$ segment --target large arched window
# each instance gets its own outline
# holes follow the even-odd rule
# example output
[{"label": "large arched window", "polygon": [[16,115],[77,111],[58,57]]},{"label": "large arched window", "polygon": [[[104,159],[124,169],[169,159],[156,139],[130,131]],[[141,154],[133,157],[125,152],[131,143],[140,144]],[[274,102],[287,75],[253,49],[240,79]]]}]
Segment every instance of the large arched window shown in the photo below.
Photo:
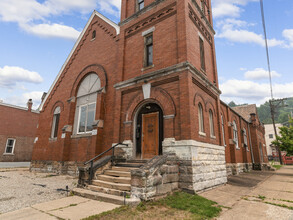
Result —
[{"label": "large arched window", "polygon": [[199,132],[203,133],[205,132],[204,129],[204,123],[203,110],[202,106],[199,102],[198,107],[198,113],[199,127]]},{"label": "large arched window", "polygon": [[214,121],[213,114],[212,110],[209,110],[209,119],[210,131],[210,135],[211,137],[215,137],[214,125]]},{"label": "large arched window", "polygon": [[61,110],[59,106],[57,107],[56,107],[54,111],[53,118],[51,133],[51,138],[57,138],[58,132],[59,123],[60,115]]},{"label": "large arched window", "polygon": [[235,121],[233,121],[233,138],[236,148],[239,148],[238,141],[238,132],[237,125]]},{"label": "large arched window", "polygon": [[99,78],[95,73],[91,73],[84,78],[80,85],[78,89],[77,96],[77,101],[75,117],[75,134],[82,134],[91,132],[93,128],[93,124],[95,120],[96,107],[97,93],[100,89],[101,87],[101,83]]}]

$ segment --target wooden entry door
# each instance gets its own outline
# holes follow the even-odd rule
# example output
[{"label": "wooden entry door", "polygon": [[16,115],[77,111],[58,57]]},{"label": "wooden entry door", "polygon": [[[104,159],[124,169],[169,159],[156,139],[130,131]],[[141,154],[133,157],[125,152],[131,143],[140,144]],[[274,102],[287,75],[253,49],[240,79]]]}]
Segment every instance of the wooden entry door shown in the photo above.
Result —
[{"label": "wooden entry door", "polygon": [[159,112],[154,112],[156,113],[143,114],[142,117],[142,158],[146,159],[151,158],[157,155],[158,155],[159,149]]}]

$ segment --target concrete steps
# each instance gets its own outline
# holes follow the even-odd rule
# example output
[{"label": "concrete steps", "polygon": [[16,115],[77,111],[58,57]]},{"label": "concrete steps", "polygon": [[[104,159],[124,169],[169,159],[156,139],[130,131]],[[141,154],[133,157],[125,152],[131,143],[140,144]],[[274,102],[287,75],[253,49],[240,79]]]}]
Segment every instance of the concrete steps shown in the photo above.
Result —
[{"label": "concrete steps", "polygon": [[105,202],[112,203],[119,205],[134,205],[139,203],[140,201],[139,199],[135,198],[125,198],[121,196],[119,196],[108,194],[97,192],[88,189],[76,188],[72,190],[75,196],[76,195],[91,199]]},{"label": "concrete steps", "polygon": [[93,180],[90,186],[89,184],[86,189],[77,188],[72,191],[77,195],[83,196],[91,199],[95,199],[107,202],[118,204],[129,204],[138,203],[140,199],[133,199],[135,200],[128,199],[131,195],[131,170],[136,169],[142,166],[147,160],[133,160],[125,162],[120,162],[118,163],[110,169],[104,170],[103,173],[97,176],[97,179]]}]

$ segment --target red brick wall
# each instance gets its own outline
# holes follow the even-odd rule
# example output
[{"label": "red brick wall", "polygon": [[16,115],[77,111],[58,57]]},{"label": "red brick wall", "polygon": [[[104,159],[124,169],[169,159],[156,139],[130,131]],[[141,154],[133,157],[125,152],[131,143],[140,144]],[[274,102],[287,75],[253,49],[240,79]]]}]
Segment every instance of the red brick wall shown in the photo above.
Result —
[{"label": "red brick wall", "polygon": [[[38,113],[31,112],[27,110],[23,110],[18,108],[5,106],[0,104],[0,122],[1,120],[0,127],[0,161],[14,162],[19,161],[30,161],[32,153],[34,139],[35,139],[38,122],[39,117]],[[16,139],[13,155],[3,155],[5,151],[6,147],[7,139],[10,138]]]}]

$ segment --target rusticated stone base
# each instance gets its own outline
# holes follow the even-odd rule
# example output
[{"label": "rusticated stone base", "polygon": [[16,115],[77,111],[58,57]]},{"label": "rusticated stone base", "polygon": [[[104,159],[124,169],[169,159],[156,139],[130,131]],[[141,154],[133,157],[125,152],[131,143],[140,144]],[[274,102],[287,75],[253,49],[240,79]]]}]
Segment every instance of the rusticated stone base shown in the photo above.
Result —
[{"label": "rusticated stone base", "polygon": [[[125,144],[129,145],[128,146],[122,145],[118,145],[115,149],[115,157],[118,159],[124,159],[128,160],[129,159],[133,159],[133,145],[132,141],[128,140],[126,140],[122,143]],[[113,146],[116,144],[112,144]]]},{"label": "rusticated stone base", "polygon": [[64,162],[52,161],[31,161],[30,171],[37,172],[51,173],[62,174],[66,174],[72,176],[76,176],[76,178],[79,174],[78,166],[82,166],[83,164],[82,162],[68,161]]},{"label": "rusticated stone base", "polygon": [[214,187],[218,185],[225,184],[227,181],[227,177],[225,157],[225,148],[221,146],[198,142],[193,140],[175,141],[176,140],[171,138],[169,139],[165,139],[163,143],[163,154],[170,153],[175,153],[178,159],[179,167],[179,188],[182,189],[195,192],[205,190],[205,189]]},{"label": "rusticated stone base", "polygon": [[228,177],[230,175],[236,175],[240,173],[247,172],[251,171],[253,168],[253,164],[251,163],[228,163],[230,164],[226,164],[227,173]]}]

